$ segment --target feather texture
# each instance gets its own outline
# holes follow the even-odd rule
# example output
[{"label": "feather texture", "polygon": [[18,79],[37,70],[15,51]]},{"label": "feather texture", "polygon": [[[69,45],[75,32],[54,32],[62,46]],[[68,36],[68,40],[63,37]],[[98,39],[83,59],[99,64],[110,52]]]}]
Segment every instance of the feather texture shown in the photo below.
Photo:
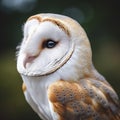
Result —
[{"label": "feather texture", "polygon": [[120,109],[119,105],[118,98],[113,89],[107,84],[98,80],[88,78],[86,79],[81,79],[79,82],[69,81],[60,80],[50,85],[49,89],[48,90],[48,94],[50,101],[51,102],[53,106],[54,112],[57,112],[59,116],[59,120],[120,120]]}]

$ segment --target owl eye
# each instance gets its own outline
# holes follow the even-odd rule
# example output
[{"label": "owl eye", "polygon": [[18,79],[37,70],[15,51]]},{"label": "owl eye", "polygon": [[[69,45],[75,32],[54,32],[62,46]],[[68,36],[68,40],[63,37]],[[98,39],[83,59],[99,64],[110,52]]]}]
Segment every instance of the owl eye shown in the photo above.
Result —
[{"label": "owl eye", "polygon": [[53,39],[49,39],[43,42],[43,48],[54,48],[58,42],[51,40]]}]

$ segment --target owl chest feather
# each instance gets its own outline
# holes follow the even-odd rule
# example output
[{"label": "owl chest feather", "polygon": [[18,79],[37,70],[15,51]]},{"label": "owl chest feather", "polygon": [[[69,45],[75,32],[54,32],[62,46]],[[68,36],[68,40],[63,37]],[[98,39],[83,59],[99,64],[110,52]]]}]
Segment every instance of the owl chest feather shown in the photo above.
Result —
[{"label": "owl chest feather", "polygon": [[[27,101],[30,105],[42,119],[47,120],[56,120],[55,114],[54,116],[53,114],[53,110],[51,106],[49,101],[47,91],[48,93],[48,86],[55,81],[57,78],[57,76],[51,77],[52,76],[47,77],[47,75],[44,79],[44,77],[34,77],[22,76],[24,82],[26,86],[26,91],[24,93]],[[28,95],[29,93],[29,97],[28,99]],[[56,78],[56,79],[52,79],[55,78]],[[27,95],[26,93],[27,91]],[[31,101],[32,99],[32,103]]]}]

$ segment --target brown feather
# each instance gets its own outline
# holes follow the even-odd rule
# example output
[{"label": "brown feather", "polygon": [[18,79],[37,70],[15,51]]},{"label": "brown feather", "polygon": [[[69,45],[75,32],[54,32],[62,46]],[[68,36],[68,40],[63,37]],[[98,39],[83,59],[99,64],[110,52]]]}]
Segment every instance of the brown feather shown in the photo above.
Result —
[{"label": "brown feather", "polygon": [[22,91],[25,92],[27,88],[24,82],[22,85]]},{"label": "brown feather", "polygon": [[49,95],[49,99],[50,101],[53,105],[54,110],[59,116],[59,120],[120,120],[120,107],[117,95],[116,94],[112,88],[105,82],[99,81],[92,79],[82,79],[84,80],[80,80],[80,82],[75,82],[69,81],[71,82],[60,80],[58,81],[49,86],[48,91]]}]

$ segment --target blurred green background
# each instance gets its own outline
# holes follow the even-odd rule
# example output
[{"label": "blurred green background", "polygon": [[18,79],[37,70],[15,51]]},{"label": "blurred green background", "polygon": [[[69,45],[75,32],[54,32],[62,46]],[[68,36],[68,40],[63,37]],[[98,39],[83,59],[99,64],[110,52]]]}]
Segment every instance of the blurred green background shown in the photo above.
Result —
[{"label": "blurred green background", "polygon": [[49,12],[50,13],[57,13],[67,15],[77,20],[84,28],[87,33],[90,40],[93,52],[93,61],[95,65],[99,72],[103,74],[113,87],[120,97],[120,36],[119,38],[120,32],[120,7],[119,0],[112,0],[110,1],[106,0],[100,1],[96,0],[92,1],[88,0],[58,1],[52,0],[46,1],[48,0],[1,0],[0,3],[0,61],[0,116],[0,120],[27,120],[25,119],[34,120],[39,120],[39,118],[33,111],[29,106],[25,100],[21,89],[22,81],[16,69],[16,58],[15,54],[16,50],[16,46],[21,42],[22,38],[22,27],[27,18],[33,14]]}]

